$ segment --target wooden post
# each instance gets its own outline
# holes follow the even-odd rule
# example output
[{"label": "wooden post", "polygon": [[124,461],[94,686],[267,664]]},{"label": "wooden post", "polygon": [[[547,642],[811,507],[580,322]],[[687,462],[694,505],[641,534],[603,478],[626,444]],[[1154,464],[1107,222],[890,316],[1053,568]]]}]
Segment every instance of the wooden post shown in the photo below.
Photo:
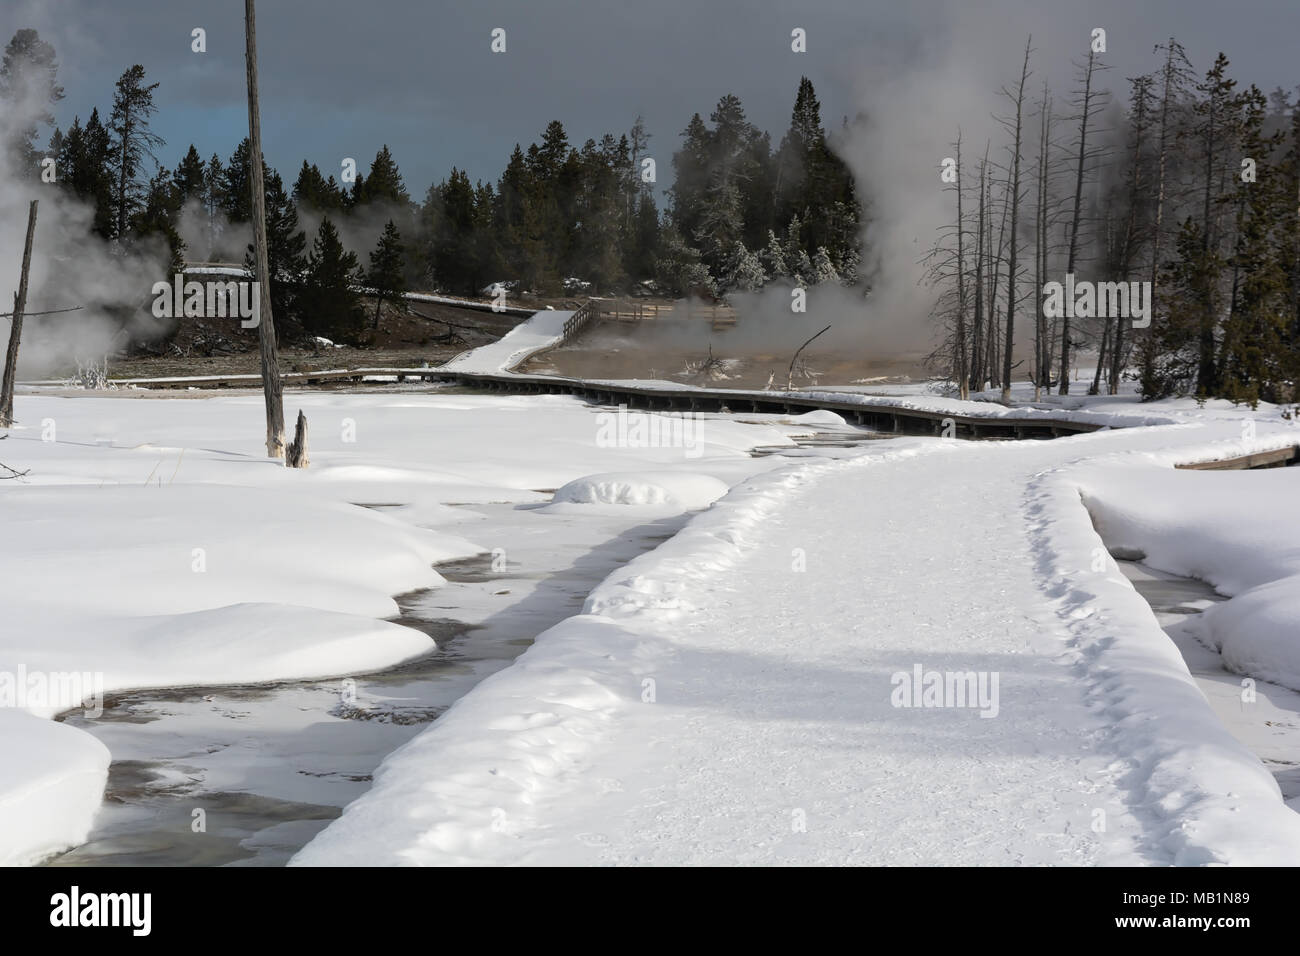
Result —
[{"label": "wooden post", "polygon": [[33,200],[30,205],[27,229],[18,290],[15,297],[14,310],[4,369],[2,390],[0,394],[0,427],[11,427],[13,422],[13,399],[18,353],[27,298],[30,267],[38,205],[38,200]]},{"label": "wooden post", "polygon": [[260,129],[255,28],[255,0],[245,0],[246,18],[246,54],[250,155],[251,207],[254,231],[254,262],[260,291],[260,321],[258,326],[261,366],[266,414],[266,441],[268,457],[284,458],[284,424],[282,394],[274,320],[272,312],[265,212],[265,198]]}]

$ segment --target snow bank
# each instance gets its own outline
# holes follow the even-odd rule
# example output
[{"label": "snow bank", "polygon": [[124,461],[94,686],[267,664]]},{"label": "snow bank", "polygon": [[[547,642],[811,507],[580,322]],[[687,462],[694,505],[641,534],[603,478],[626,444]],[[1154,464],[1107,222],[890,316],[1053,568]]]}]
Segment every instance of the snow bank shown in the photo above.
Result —
[{"label": "snow bank", "polygon": [[[433,641],[417,630],[378,620],[399,612],[391,594],[441,584],[431,562],[473,548],[447,547],[436,535],[350,505],[302,500],[282,492],[202,485],[141,487],[67,485],[10,488],[0,495],[0,521],[6,529],[6,547],[0,551],[0,590],[7,618],[0,634],[0,684],[6,685],[0,711],[7,723],[26,716],[49,717],[106,693],[129,688],[248,683],[350,674],[381,669],[433,651]],[[96,739],[78,729],[27,719],[25,741],[0,735],[0,860],[30,861],[84,839],[105,784],[108,756]],[[74,692],[44,690],[65,679],[57,675],[77,675]]]},{"label": "snow bank", "polygon": [[14,709],[0,707],[0,768],[5,768],[0,780],[0,866],[26,865],[85,840],[101,802],[110,759],[109,751],[95,737],[69,726],[40,719]]},{"label": "snow bank", "polygon": [[[1106,546],[1142,551],[1157,568],[1202,577],[1232,590],[1293,566],[1294,552],[1289,544],[1266,546],[1266,528],[1278,526],[1268,507],[1250,516],[1249,502],[1297,480],[1288,473],[1212,474],[1173,471],[1174,463],[1217,460],[1283,447],[1295,439],[1290,429],[1262,430],[1257,438],[1238,437],[1232,424],[1190,431],[1178,442],[1173,429],[1135,435],[1148,449],[1084,460],[1042,473],[1030,483],[1028,499],[1033,533],[1058,611],[1077,639],[1074,649],[1095,700],[1112,725],[1106,748],[1123,755],[1122,768],[1134,807],[1157,821],[1156,849],[1178,865],[1295,865],[1300,862],[1300,816],[1286,806],[1274,777],[1215,717],[1173,643],[1164,634],[1149,606],[1106,555]],[[1270,668],[1288,666],[1267,624],[1256,634],[1236,637],[1271,655]],[[1287,505],[1277,520],[1294,529],[1295,506]],[[1278,616],[1289,613],[1281,604],[1272,606]],[[1237,497],[1219,498],[1231,485]],[[1250,554],[1255,545],[1269,554]]]},{"label": "snow bank", "polygon": [[[446,545],[435,533],[415,528],[373,510],[303,497],[284,490],[184,484],[159,487],[88,486],[28,487],[16,494],[0,495],[0,518],[12,547],[0,551],[0,574],[8,581],[22,581],[10,610],[21,619],[24,608],[34,615],[81,613],[92,615],[179,613],[245,602],[264,602],[313,607],[348,614],[390,618],[399,612],[391,595],[442,583],[431,563],[464,554],[463,547]],[[12,631],[0,637],[0,653],[16,638]]]},{"label": "snow bank", "polygon": [[667,506],[685,510],[695,510],[705,508],[727,493],[728,487],[724,482],[707,475],[678,472],[626,472],[591,475],[571,481],[556,491],[554,498],[555,503]]}]

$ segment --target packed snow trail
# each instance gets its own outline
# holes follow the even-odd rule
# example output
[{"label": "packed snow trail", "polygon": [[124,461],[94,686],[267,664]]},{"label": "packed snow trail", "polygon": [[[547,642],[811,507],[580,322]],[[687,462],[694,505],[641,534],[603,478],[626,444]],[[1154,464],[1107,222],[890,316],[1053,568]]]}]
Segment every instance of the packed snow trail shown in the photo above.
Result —
[{"label": "packed snow trail", "polygon": [[498,341],[463,352],[441,366],[443,370],[484,374],[495,374],[507,372],[535,352],[559,343],[563,336],[565,322],[575,314],[571,311],[545,310],[537,313],[511,330]]},{"label": "packed snow trail", "polygon": [[[803,463],[744,484],[665,544],[608,579],[587,601],[586,613],[551,629],[511,668],[485,682],[380,768],[375,787],[299,855],[298,863],[753,864],[1031,864],[1300,862],[1300,816],[1284,806],[1271,775],[1220,726],[1149,610],[1126,606],[1137,635],[1107,621],[1107,601],[1140,600],[1110,562],[1104,575],[1081,573],[1095,539],[1076,490],[1053,475],[1069,462],[1174,446],[1174,457],[1228,457],[1236,425],[1111,432],[1041,443],[889,441],[852,460]],[[972,671],[1000,681],[991,707],[898,707],[893,674],[911,674]]]}]

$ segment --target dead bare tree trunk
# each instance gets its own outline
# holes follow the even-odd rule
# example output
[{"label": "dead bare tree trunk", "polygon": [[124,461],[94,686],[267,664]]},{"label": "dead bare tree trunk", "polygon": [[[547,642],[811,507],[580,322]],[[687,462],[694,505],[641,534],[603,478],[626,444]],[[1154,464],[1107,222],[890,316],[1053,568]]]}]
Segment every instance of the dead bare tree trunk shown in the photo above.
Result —
[{"label": "dead bare tree trunk", "polygon": [[1047,216],[1046,207],[1048,191],[1048,151],[1050,142],[1051,102],[1047,86],[1045,81],[1040,111],[1040,125],[1039,154],[1037,164],[1037,188],[1035,218],[1035,265],[1034,402],[1041,401],[1045,377],[1050,381],[1050,361],[1045,353],[1046,333],[1042,291],[1046,274]]},{"label": "dead bare tree trunk", "polygon": [[988,339],[986,357],[987,373],[989,377],[990,389],[1001,388],[1001,375],[999,345],[999,333],[1001,329],[997,314],[997,294],[1005,244],[1006,228],[1009,209],[1006,192],[1010,184],[1010,171],[1008,171],[1008,180],[1003,194],[1002,211],[996,252],[993,252],[991,229],[992,225],[990,221],[991,281],[987,322],[988,326]]},{"label": "dead bare tree trunk", "polygon": [[[1134,248],[1139,243],[1137,213],[1144,184],[1142,173],[1144,139],[1147,131],[1150,91],[1153,80],[1150,76],[1140,76],[1132,80],[1134,101],[1133,117],[1134,143],[1129,184],[1128,207],[1121,257],[1126,275],[1133,271]],[[1116,320],[1112,346],[1108,382],[1108,394],[1116,396],[1125,365],[1125,352],[1124,319]]]},{"label": "dead bare tree trunk", "polygon": [[286,453],[286,466],[293,468],[307,468],[310,464],[308,453],[308,430],[307,421],[303,412],[299,410],[297,418],[294,438],[287,448]]},{"label": "dead bare tree trunk", "polygon": [[4,369],[2,390],[0,390],[0,427],[11,427],[13,422],[13,399],[17,361],[27,298],[30,267],[38,205],[38,200],[33,200],[30,205],[19,286],[16,296]]},{"label": "dead bare tree trunk", "polygon": [[255,0],[245,0],[246,22],[246,55],[250,152],[251,209],[253,218],[255,267],[259,286],[259,340],[266,418],[266,441],[268,457],[284,458],[284,424],[281,382],[271,297],[265,210],[265,193],[260,130],[255,27]]},{"label": "dead bare tree trunk", "polygon": [[[825,332],[829,330],[832,326],[828,325],[803,343],[793,356],[788,370],[787,391],[792,391],[793,387],[792,383],[794,367],[799,355],[809,344]],[[710,361],[711,359],[711,346],[710,344]]]},{"label": "dead bare tree trunk", "polygon": [[[1081,112],[1075,188],[1066,271],[1067,275],[1072,274],[1076,263],[1087,152],[1086,146],[1088,126],[1092,111],[1093,92],[1092,83],[1096,60],[1096,53],[1091,47],[1084,73],[1084,88],[1082,92],[1082,108]],[[1069,313],[1068,308],[1062,319],[1059,395],[1066,395],[1069,391],[1070,351],[1072,346]]]},{"label": "dead bare tree trunk", "polygon": [[[1186,79],[1190,66],[1181,45],[1171,36],[1166,47],[1166,60],[1161,72],[1161,95],[1154,219],[1152,231],[1150,274],[1150,300],[1153,313],[1158,284],[1166,188],[1166,179],[1171,108]],[[1141,379],[1145,386],[1154,378],[1154,356],[1153,329],[1149,327],[1144,334],[1141,361],[1142,366]]]},{"label": "dead bare tree trunk", "polygon": [[1103,335],[1101,341],[1093,380],[1088,392],[1089,395],[1099,395],[1103,369],[1107,367],[1110,357],[1112,329],[1115,323],[1123,321],[1119,318],[1108,316],[1104,319]]},{"label": "dead bare tree trunk", "polygon": [[967,305],[964,248],[964,224],[962,194],[963,187],[961,177],[961,137],[959,132],[956,144],[957,234],[957,262],[958,310],[956,332],[956,376],[960,399],[964,400],[969,398],[968,366],[966,332],[966,311]]},{"label": "dead bare tree trunk", "polygon": [[1029,74],[1028,68],[1032,37],[1026,45],[1020,81],[1016,97],[1016,110],[1012,165],[1010,176],[1011,192],[1010,239],[1007,304],[1001,395],[1003,404],[1009,404],[1011,400],[1012,356],[1014,345],[1017,271],[1019,201],[1020,197],[1020,174],[1024,88]]},{"label": "dead bare tree trunk", "polygon": [[967,396],[969,398],[969,390],[981,390],[983,381],[982,339],[984,320],[983,314],[985,225],[986,213],[986,180],[988,144],[980,170],[980,188],[977,223],[977,237],[975,285],[974,292],[975,302],[973,322],[971,366]]}]

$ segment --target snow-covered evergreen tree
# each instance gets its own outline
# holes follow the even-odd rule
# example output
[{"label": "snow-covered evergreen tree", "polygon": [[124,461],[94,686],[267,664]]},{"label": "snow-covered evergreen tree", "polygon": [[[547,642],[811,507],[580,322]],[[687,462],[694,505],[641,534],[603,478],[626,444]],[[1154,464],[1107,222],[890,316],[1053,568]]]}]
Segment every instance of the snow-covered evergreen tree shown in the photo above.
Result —
[{"label": "snow-covered evergreen tree", "polygon": [[768,278],[758,255],[748,250],[742,242],[737,242],[728,260],[727,269],[719,284],[724,291],[752,292],[761,288]]},{"label": "snow-covered evergreen tree", "polygon": [[759,256],[763,267],[771,279],[778,279],[788,276],[788,269],[783,248],[774,231],[769,229],[767,245]]},{"label": "snow-covered evergreen tree", "polygon": [[797,213],[791,219],[787,228],[785,240],[783,246],[783,256],[788,270],[793,277],[803,248],[801,239],[802,225]]},{"label": "snow-covered evergreen tree", "polygon": [[656,280],[664,290],[673,295],[688,295],[694,293],[717,294],[717,284],[706,266],[700,260],[699,252],[686,244],[676,230],[668,229],[663,235],[659,252],[655,262]]},{"label": "snow-covered evergreen tree", "polygon": [[860,266],[860,255],[856,247],[848,247],[842,255],[838,267],[841,283],[846,286],[854,286],[858,280],[858,273]]},{"label": "snow-covered evergreen tree", "polygon": [[796,252],[790,268],[790,278],[794,279],[798,285],[807,287],[816,283],[814,267],[806,251],[799,248]]},{"label": "snow-covered evergreen tree", "polygon": [[833,263],[825,246],[819,246],[811,263],[812,274],[811,279],[814,284],[819,284],[825,282],[840,282],[840,276]]}]

